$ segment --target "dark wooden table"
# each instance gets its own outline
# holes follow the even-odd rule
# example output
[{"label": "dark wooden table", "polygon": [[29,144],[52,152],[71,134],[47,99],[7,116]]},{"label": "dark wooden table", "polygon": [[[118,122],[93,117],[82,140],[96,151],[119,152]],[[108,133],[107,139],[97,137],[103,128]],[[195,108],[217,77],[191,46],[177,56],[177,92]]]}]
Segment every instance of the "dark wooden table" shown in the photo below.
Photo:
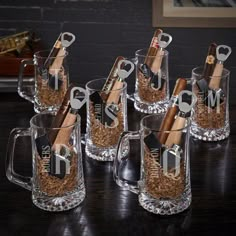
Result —
[{"label": "dark wooden table", "polygon": [[[214,143],[207,143],[191,139],[191,174],[193,201],[190,209],[178,215],[167,217],[155,215],[144,210],[138,203],[137,196],[118,187],[112,179],[112,163],[102,163],[88,159],[84,155],[84,172],[86,183],[87,196],[81,206],[67,212],[59,213],[51,213],[43,211],[34,206],[31,201],[31,193],[9,182],[5,176],[5,155],[7,142],[10,130],[16,127],[28,127],[30,118],[34,115],[32,104],[22,99],[17,94],[0,93],[0,236],[10,235],[25,236],[45,236],[54,235],[59,236],[78,235],[149,235],[169,235],[173,236],[182,235],[235,235],[236,217],[236,114],[235,107],[230,107],[231,129],[231,135],[227,140]],[[17,148],[15,170],[21,173],[31,174],[31,152],[29,144],[23,149],[20,145],[25,145],[27,141],[22,141]],[[142,115],[134,110],[131,102],[128,107],[129,129],[135,131],[139,126],[139,121]],[[82,110],[82,130],[85,131],[85,110]]]}]

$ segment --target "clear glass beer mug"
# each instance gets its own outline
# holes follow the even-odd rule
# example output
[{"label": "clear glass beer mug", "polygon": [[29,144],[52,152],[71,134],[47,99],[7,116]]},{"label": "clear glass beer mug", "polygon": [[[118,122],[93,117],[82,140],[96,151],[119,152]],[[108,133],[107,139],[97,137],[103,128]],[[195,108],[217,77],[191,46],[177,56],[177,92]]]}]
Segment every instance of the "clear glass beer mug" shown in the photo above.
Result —
[{"label": "clear glass beer mug", "polygon": [[136,68],[136,80],[134,98],[134,105],[135,109],[141,112],[146,113],[161,113],[166,112],[169,101],[169,80],[168,61],[168,57],[169,53],[165,48],[170,44],[172,40],[172,36],[168,34],[161,32],[156,39],[154,36],[150,47],[156,48],[158,44],[158,49],[156,55],[150,54],[150,49],[140,49],[135,52]]},{"label": "clear glass beer mug", "polygon": [[228,137],[230,133],[229,112],[229,87],[230,71],[224,68],[221,76],[210,76],[208,81],[202,77],[203,67],[197,67],[192,70],[192,90],[198,98],[197,102],[194,107],[194,114],[190,132],[195,138],[206,141],[217,141],[222,140]]},{"label": "clear glass beer mug", "polygon": [[[160,130],[165,114],[154,114],[145,116],[140,123],[140,131],[124,132],[121,137],[118,146],[117,154],[114,162],[113,171],[114,179],[119,186],[137,194],[141,206],[148,211],[156,214],[165,215],[175,214],[183,211],[190,206],[192,197],[191,192],[190,176],[189,157],[189,138],[190,118],[181,112],[175,120],[176,127],[169,130]],[[129,155],[130,150],[133,148],[132,141],[140,139],[141,155],[140,179],[137,182],[121,176],[121,170],[123,169]],[[165,140],[164,143],[159,140]],[[140,155],[136,153],[132,155]]]},{"label": "clear glass beer mug", "polygon": [[117,144],[121,133],[127,130],[127,100],[126,96],[127,92],[127,86],[126,82],[123,82],[121,87],[117,89],[112,88],[109,92],[109,94],[103,91],[102,89],[107,79],[103,78],[101,79],[97,79],[90,81],[86,84],[86,89],[88,97],[87,102],[87,117],[86,140],[86,155],[94,159],[102,161],[113,161],[116,153]]},{"label": "clear glass beer mug", "polygon": [[[85,199],[85,189],[83,173],[81,146],[80,121],[80,116],[76,114],[76,122],[72,125],[56,128],[51,128],[54,121],[55,115],[49,112],[43,112],[32,117],[30,121],[30,128],[17,128],[13,129],[9,137],[6,161],[6,174],[9,180],[10,181],[22,187],[32,191],[32,200],[35,205],[43,210],[52,211],[61,211],[68,210],[77,206]],[[32,177],[28,177],[17,174],[13,168],[15,147],[17,142],[17,139],[23,136],[31,136],[31,141],[32,157]]]},{"label": "clear glass beer mug", "polygon": [[[162,113],[166,111],[168,105],[169,99],[169,84],[168,63],[168,51],[163,50],[163,54],[159,56],[162,62],[160,70],[156,77],[153,76],[151,80],[147,67],[146,69],[144,63],[148,49],[142,49],[135,52],[136,74],[136,78],[134,98],[134,105],[135,109],[141,112],[146,113]],[[148,56],[148,58],[152,58],[153,61],[156,58],[153,56]]]},{"label": "clear glass beer mug", "polygon": [[[57,111],[60,106],[69,84],[69,71],[67,61],[68,52],[66,52],[60,56],[54,57],[49,56],[50,50],[43,51],[39,51],[34,54],[33,60],[22,60],[20,68],[18,82],[18,92],[20,96],[34,104],[34,110],[38,113],[44,111]],[[34,77],[34,94],[28,94],[28,91],[24,89],[23,77],[24,69],[27,65],[34,65],[35,70]],[[47,66],[48,61],[55,62],[51,66]]]}]

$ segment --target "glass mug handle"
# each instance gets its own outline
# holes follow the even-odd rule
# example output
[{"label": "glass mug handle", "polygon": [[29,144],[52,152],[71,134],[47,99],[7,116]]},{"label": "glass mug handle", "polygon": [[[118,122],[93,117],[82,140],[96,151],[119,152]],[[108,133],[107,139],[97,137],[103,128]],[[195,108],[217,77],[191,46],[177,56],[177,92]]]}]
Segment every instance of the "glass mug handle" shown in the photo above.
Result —
[{"label": "glass mug handle", "polygon": [[121,180],[120,176],[120,168],[122,165],[127,159],[128,158],[127,155],[124,155],[125,152],[122,150],[128,149],[129,152],[129,148],[125,147],[126,144],[127,146],[127,139],[130,140],[140,139],[140,135],[141,136],[139,131],[127,131],[122,133],[119,140],[117,149],[117,153],[114,160],[113,167],[113,177],[116,183],[121,187],[126,190],[128,190],[134,193],[138,194],[139,192],[138,180],[136,181],[131,181],[127,179],[122,178]]},{"label": "glass mug handle", "polygon": [[30,128],[16,128],[12,130],[9,137],[7,148],[6,163],[5,167],[6,175],[9,181],[18,185],[28,190],[32,190],[32,182],[31,177],[28,177],[17,174],[14,170],[14,158],[15,148],[16,142],[18,137],[27,136],[31,136],[30,132]]},{"label": "glass mug handle", "polygon": [[18,85],[17,90],[18,88],[18,94],[25,99],[33,103],[34,103],[34,99],[32,95],[31,96],[24,91],[23,90],[23,78],[24,68],[28,65],[34,65],[34,64],[33,60],[22,60],[20,66],[19,74],[18,79]]}]

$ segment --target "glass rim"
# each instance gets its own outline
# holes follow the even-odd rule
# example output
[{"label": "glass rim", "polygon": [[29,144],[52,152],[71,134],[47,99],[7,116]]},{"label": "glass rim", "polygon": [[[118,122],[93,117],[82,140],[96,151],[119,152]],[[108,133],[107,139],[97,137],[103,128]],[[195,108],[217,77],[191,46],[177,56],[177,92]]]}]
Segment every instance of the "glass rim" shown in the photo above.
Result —
[{"label": "glass rim", "polygon": [[[51,50],[52,49],[48,49],[44,50],[36,51],[33,55],[34,59],[35,58],[41,59],[39,58],[44,59],[49,57],[45,55],[46,56],[39,55],[47,52],[48,54],[49,56],[49,54]],[[65,54],[60,56],[51,56],[48,58],[57,58],[55,57],[63,58],[67,56],[68,56],[68,51],[64,50],[65,52]]]},{"label": "glass rim", "polygon": [[[100,92],[102,91],[102,87],[101,89],[92,88],[88,86],[92,83],[94,83],[98,81],[104,81],[103,85],[104,85],[107,79],[108,78],[103,77],[101,78],[99,78],[88,81],[85,86],[86,90],[91,91],[95,91]],[[126,89],[127,88],[127,84],[125,80],[123,83],[123,87],[119,89],[112,89],[108,92],[113,91],[122,91]]]},{"label": "glass rim", "polygon": [[[150,48],[141,48],[143,49],[139,49],[135,51],[135,56],[138,57],[146,57],[147,55],[148,49]],[[165,49],[163,49],[164,53],[164,55],[160,55],[160,57],[166,56],[170,53]],[[151,57],[155,58],[157,56],[148,56]],[[145,52],[147,53],[144,53]]]},{"label": "glass rim", "polygon": [[[196,66],[198,67],[194,67],[191,72],[192,72],[192,77],[194,76],[198,77],[202,77],[202,73],[197,73],[194,71],[198,70],[202,72],[203,72],[204,67],[202,66]],[[223,74],[220,76],[214,76],[215,77],[228,77],[230,75],[230,71],[226,68],[223,68],[223,72],[225,72],[225,74],[221,73]],[[212,76],[208,76],[211,78]]]},{"label": "glass rim", "polygon": [[[162,130],[152,129],[143,124],[144,120],[151,117],[156,117],[161,115],[155,114],[151,114],[144,116],[140,121],[140,126],[142,131],[144,129],[149,130],[153,132],[164,133],[169,133],[179,131],[187,130],[189,127],[190,129],[191,123],[190,119],[185,119],[187,120],[187,124],[185,125],[186,126],[180,129],[170,130]],[[165,115],[162,114],[164,119]]]},{"label": "glass rim", "polygon": [[43,115],[50,115],[54,117],[56,116],[55,112],[51,112],[45,111],[46,112],[42,112],[33,116],[30,120],[30,127],[33,128],[41,129],[56,130],[71,128],[76,127],[74,126],[80,125],[81,120],[81,116],[78,114],[76,114],[77,119],[75,123],[71,125],[64,126],[58,127],[54,127],[40,126],[35,124],[33,120]]}]

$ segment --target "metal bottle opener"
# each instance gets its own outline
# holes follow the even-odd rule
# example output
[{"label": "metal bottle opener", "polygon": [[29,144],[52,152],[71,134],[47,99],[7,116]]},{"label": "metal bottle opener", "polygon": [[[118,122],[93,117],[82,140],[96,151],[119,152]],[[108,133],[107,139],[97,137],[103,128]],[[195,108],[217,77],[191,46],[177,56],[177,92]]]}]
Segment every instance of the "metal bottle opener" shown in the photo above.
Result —
[{"label": "metal bottle opener", "polygon": [[[67,47],[68,47],[74,42],[76,37],[75,36],[75,35],[69,32],[64,32],[61,36],[61,40],[62,46],[66,48]],[[71,39],[69,40],[64,38],[67,36]]]},{"label": "metal bottle opener", "polygon": [[[131,61],[127,60],[120,60],[118,63],[117,68],[118,66],[118,70],[117,73],[119,77],[122,81],[130,75],[134,69],[134,65]],[[126,65],[130,65],[131,67],[128,71],[124,69],[121,69],[121,66],[123,62]]]},{"label": "metal bottle opener", "polygon": [[[166,33],[160,33],[158,36],[158,41],[159,47],[163,49],[167,47],[171,42],[172,40],[172,36]],[[163,35],[166,39],[167,37],[167,40],[162,40]]]},{"label": "metal bottle opener", "polygon": [[[230,47],[226,45],[221,45],[217,46],[216,50],[216,54],[217,60],[221,62],[222,63],[227,60],[227,59],[231,53],[232,51],[231,47]],[[228,49],[228,52],[226,54],[218,52],[221,50],[219,49]]]}]

